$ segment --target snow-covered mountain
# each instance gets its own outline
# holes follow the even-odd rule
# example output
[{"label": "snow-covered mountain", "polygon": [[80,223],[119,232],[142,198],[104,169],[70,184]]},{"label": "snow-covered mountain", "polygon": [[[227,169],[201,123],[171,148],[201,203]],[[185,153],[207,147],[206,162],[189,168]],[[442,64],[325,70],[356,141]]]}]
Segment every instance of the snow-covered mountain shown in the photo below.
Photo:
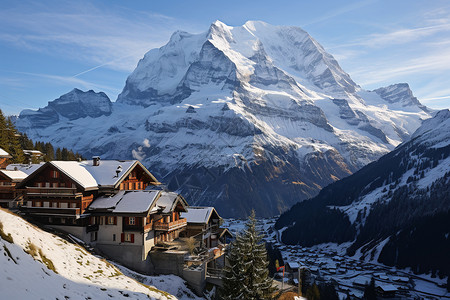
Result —
[{"label": "snow-covered mountain", "polygon": [[0,209],[0,281],[1,299],[123,299],[128,297],[132,299],[155,299],[164,300],[187,299],[201,299],[191,292],[182,279],[174,275],[154,276],[147,276],[133,272],[122,267],[118,268],[105,260],[91,254],[81,247],[68,242],[64,239],[43,231],[8,211]]},{"label": "snow-covered mountain", "polygon": [[122,92],[112,105],[111,114],[81,115],[76,118],[54,118],[45,114],[51,105],[35,113],[22,113],[16,123],[19,129],[35,140],[43,140],[78,151],[86,156],[97,155],[107,158],[139,159],[173,190],[179,190],[193,205],[215,205],[223,216],[246,216],[253,207],[260,216],[276,215],[297,202],[315,195],[321,188],[338,179],[345,177],[384,154],[392,150],[420,126],[422,120],[430,117],[430,112],[418,102],[406,84],[394,85],[374,91],[363,91],[315,39],[298,27],[274,26],[258,21],[249,21],[242,26],[230,27],[216,20],[206,33],[192,34],[176,31],[165,46],[149,51],[139,62],[136,69],[128,78]]},{"label": "snow-covered mountain", "polygon": [[45,128],[55,123],[74,120],[88,117],[95,118],[101,116],[109,116],[112,111],[112,103],[106,94],[102,92],[96,93],[91,90],[84,92],[75,88],[75,89],[53,101],[48,102],[48,106],[37,111],[29,110],[24,110],[20,113],[19,118],[21,121],[21,126],[26,126],[30,128]]},{"label": "snow-covered mountain", "polygon": [[314,198],[295,205],[288,211],[281,215],[276,224],[276,228],[283,229],[282,240],[287,243],[309,246],[329,242],[343,243],[349,242],[348,254],[363,258],[401,267],[411,267],[414,272],[439,271],[442,276],[450,276],[450,235],[450,110],[441,110],[432,118],[424,121],[422,126],[413,134],[410,140],[400,145],[394,150],[350,176],[327,186]]}]

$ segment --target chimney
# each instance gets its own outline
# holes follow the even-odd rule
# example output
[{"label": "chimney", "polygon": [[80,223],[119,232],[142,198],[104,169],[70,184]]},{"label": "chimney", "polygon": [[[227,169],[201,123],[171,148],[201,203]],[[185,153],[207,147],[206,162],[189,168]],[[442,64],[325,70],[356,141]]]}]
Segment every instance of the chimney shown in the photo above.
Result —
[{"label": "chimney", "polygon": [[99,156],[96,156],[92,157],[93,161],[93,166],[99,166],[100,164],[100,158]]}]

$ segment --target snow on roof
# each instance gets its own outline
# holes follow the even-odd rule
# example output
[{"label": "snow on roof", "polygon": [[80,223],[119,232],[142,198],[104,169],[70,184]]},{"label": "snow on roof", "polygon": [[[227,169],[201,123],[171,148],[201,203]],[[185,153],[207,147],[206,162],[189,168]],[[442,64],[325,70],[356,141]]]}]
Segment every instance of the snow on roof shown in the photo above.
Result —
[{"label": "snow on roof", "polygon": [[21,171],[29,175],[32,173],[44,164],[44,163],[40,164],[11,164],[6,167],[6,170],[17,171]]},{"label": "snow on roof", "polygon": [[117,205],[113,212],[116,213],[138,213],[147,212],[157,197],[159,195],[160,191],[151,190],[153,191],[129,191],[125,192],[125,193],[120,201]]},{"label": "snow on roof", "polygon": [[359,275],[361,276],[358,276],[353,279],[353,283],[355,284],[364,285],[368,284],[370,282],[370,278],[363,276]]},{"label": "snow on roof", "polygon": [[163,208],[162,214],[163,213],[168,213],[172,211],[174,206],[176,205],[176,201],[179,195],[173,192],[162,191],[161,193],[161,197],[157,200],[156,205],[159,207]]},{"label": "snow on roof", "polygon": [[1,174],[2,173],[9,178],[13,180],[20,180],[20,181],[24,179],[29,175],[22,171],[8,170],[0,170]]},{"label": "snow on roof", "polygon": [[93,201],[89,207],[89,211],[95,210],[99,210],[108,209],[115,213],[140,213],[147,212],[150,208],[158,196],[161,191],[155,190],[149,191],[121,191],[113,196],[107,197],[100,197]]},{"label": "snow on roof", "polygon": [[384,284],[377,284],[377,287],[381,288],[383,291],[388,292],[397,291],[397,287],[393,286],[395,285],[390,284],[386,284],[382,283]]},{"label": "snow on roof", "polygon": [[10,157],[10,154],[1,148],[0,149],[0,157],[4,157],[5,156]]},{"label": "snow on roof", "polygon": [[117,203],[121,200],[123,195],[124,195],[125,191],[119,191],[118,193],[112,196],[102,196],[97,198],[90,204],[89,209],[89,210],[96,209],[114,209],[117,205]]},{"label": "snow on roof", "polygon": [[[126,174],[137,162],[137,160],[101,160],[98,166],[94,166],[92,160],[88,160],[86,161],[79,162],[80,166],[81,166],[87,170],[97,182],[99,186],[113,186],[118,183],[122,176]],[[122,171],[117,174],[116,171],[120,165],[121,167]]]},{"label": "snow on roof", "polygon": [[181,215],[182,218],[186,218],[188,224],[189,223],[207,223],[211,214],[214,209],[213,207],[187,207],[187,212],[183,212]]},{"label": "snow on roof", "polygon": [[292,269],[297,269],[301,266],[297,263],[299,262],[288,262],[287,265]]},{"label": "snow on roof", "polygon": [[[94,166],[92,161],[84,161],[80,162],[74,161],[55,161],[49,162],[52,164],[63,172],[68,176],[85,188],[112,186],[116,185],[129,170],[136,164],[137,160],[103,160],[98,166]],[[119,169],[119,174],[115,171]]]},{"label": "snow on roof", "polygon": [[79,184],[84,188],[97,188],[98,184],[95,178],[91,174],[80,162],[74,161],[51,161],[50,163],[63,172],[69,177]]}]

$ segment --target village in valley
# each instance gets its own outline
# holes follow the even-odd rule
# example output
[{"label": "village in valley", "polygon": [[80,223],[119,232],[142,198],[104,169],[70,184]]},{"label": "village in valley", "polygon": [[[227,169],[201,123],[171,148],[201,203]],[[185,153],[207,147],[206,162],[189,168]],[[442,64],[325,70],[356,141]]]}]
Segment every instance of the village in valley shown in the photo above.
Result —
[{"label": "village in valley", "polygon": [[[265,236],[264,240],[280,252],[285,268],[284,279],[282,271],[275,274],[275,279],[285,283],[285,290],[297,291],[299,282],[299,271],[304,284],[310,285],[314,283],[333,283],[341,299],[345,299],[349,294],[352,299],[359,299],[363,298],[365,288],[374,278],[377,291],[380,298],[401,299],[444,299],[448,297],[448,293],[446,289],[446,280],[424,274],[416,275],[410,270],[399,269],[381,264],[374,259],[368,261],[357,257],[350,257],[345,254],[346,245],[324,244],[311,247],[304,247],[297,245],[285,245],[279,240],[280,232],[273,228],[277,218],[259,219],[260,230]],[[244,226],[245,220],[227,219],[223,226],[229,229],[232,234],[238,233]]]}]

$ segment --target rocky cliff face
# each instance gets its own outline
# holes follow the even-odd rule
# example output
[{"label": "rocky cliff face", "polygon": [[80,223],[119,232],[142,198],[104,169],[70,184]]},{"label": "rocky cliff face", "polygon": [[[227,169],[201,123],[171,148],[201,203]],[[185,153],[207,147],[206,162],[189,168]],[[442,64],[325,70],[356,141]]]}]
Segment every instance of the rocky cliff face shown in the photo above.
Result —
[{"label": "rocky cliff face", "polygon": [[195,35],[179,31],[174,33],[169,42],[163,47],[149,51],[128,78],[121,94],[113,105],[109,116],[105,113],[99,116],[57,118],[42,111],[55,109],[49,106],[33,113],[44,129],[36,130],[28,123],[30,112],[22,115],[17,122],[18,127],[34,139],[50,140],[56,144],[74,149],[87,156],[98,155],[107,158],[137,158],[171,187],[182,191],[191,204],[220,206],[222,216],[246,216],[252,207],[263,217],[278,214],[296,202],[313,196],[324,186],[353,172],[391,150],[411,134],[430,115],[411,94],[403,92],[401,107],[387,94],[362,90],[340,67],[336,60],[302,29],[294,27],[273,26],[263,22],[250,21],[240,27],[230,27],[216,20],[207,32]]},{"label": "rocky cliff face", "polygon": [[91,90],[84,92],[78,89],[73,89],[72,91],[64,95],[53,101],[48,102],[48,106],[37,111],[27,110],[22,111],[19,117],[18,126],[26,126],[38,128],[44,128],[65,119],[72,120],[89,117],[94,118],[104,115],[109,116],[112,111],[112,103],[106,94],[102,92],[96,93]]}]

